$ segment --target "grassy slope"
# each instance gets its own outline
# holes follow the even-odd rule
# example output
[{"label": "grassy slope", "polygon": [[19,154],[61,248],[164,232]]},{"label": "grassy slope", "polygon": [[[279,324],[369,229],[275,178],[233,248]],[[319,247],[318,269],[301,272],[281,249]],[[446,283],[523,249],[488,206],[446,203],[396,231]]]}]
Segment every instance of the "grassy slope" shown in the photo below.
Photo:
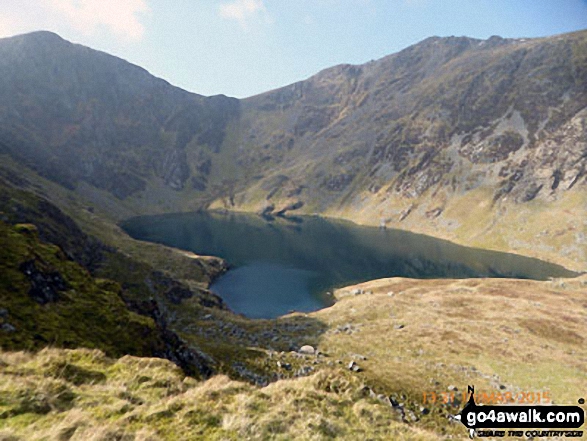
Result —
[{"label": "grassy slope", "polygon": [[[342,209],[330,210],[326,214],[331,217],[348,219],[360,224],[378,226],[383,213],[390,213],[390,207],[395,207],[386,226],[429,235],[449,240],[462,245],[515,253],[533,257],[559,264],[576,271],[587,271],[587,245],[583,237],[586,226],[584,213],[587,202],[587,195],[581,190],[567,192],[559,199],[548,203],[541,200],[535,200],[519,205],[505,203],[491,204],[491,189],[480,188],[459,196],[453,196],[445,203],[445,211],[441,218],[431,219],[426,216],[426,212],[435,208],[436,201],[419,200],[407,202],[403,200],[388,201],[384,204],[370,203],[359,209]],[[400,213],[413,205],[413,212],[404,220],[400,221]]]},{"label": "grassy slope", "polygon": [[[223,270],[224,265],[222,260],[216,257],[198,256],[165,246],[133,240],[116,225],[117,221],[144,213],[131,203],[117,199],[99,190],[93,189],[91,195],[75,193],[40,176],[29,168],[17,163],[5,155],[0,155],[2,166],[0,172],[0,193],[22,204],[32,207],[37,219],[44,214],[34,207],[39,198],[44,199],[58,207],[65,214],[73,219],[83,232],[98,239],[108,246],[164,273],[177,280],[181,280],[190,286],[207,286],[211,277]],[[94,203],[96,198],[100,199],[100,203]]]},{"label": "grassy slope", "polygon": [[261,388],[233,381],[224,376],[218,376],[202,383],[184,376],[180,370],[165,360],[128,357],[117,360],[107,358],[99,351],[78,350],[68,351],[49,349],[34,355],[20,353],[0,353],[0,395],[0,439],[23,440],[162,440],[201,439],[217,440],[258,439],[356,439],[361,436],[370,439],[398,439],[431,440],[437,438],[429,432],[402,424],[388,406],[362,395],[360,380],[332,371],[294,380],[286,380]]},{"label": "grassy slope", "polygon": [[[310,315],[296,314],[277,320],[256,322],[240,319],[249,340],[257,336],[258,362],[277,372],[277,360],[292,363],[292,371],[281,370],[283,378],[263,388],[217,376],[203,383],[186,377],[168,361],[127,357],[113,361],[99,352],[46,350],[35,355],[5,352],[0,358],[1,397],[0,434],[29,439],[111,439],[125,435],[130,439],[358,439],[434,439],[465,436],[463,427],[449,423],[446,416],[459,411],[461,404],[443,404],[442,396],[452,384],[458,388],[457,399],[468,384],[474,384],[479,392],[494,393],[547,392],[554,403],[574,404],[587,385],[586,311],[584,306],[587,278],[546,282],[499,280],[435,280],[385,279],[337,290],[338,304]],[[305,356],[262,349],[273,345],[279,349],[280,341],[262,340],[262,331],[273,328],[271,335],[296,343],[313,343],[325,356]],[[398,413],[376,398],[378,394],[390,395],[404,403],[409,424],[402,424]],[[314,369],[306,378],[286,378],[303,365]],[[225,329],[226,345],[234,349],[238,343],[230,330]],[[437,404],[423,403],[423,393],[437,392]],[[354,359],[363,371],[351,374],[345,366]],[[221,313],[207,320],[211,329],[220,327]],[[253,350],[253,341],[239,341],[243,349]],[[355,287],[364,290],[364,295],[349,295]],[[421,405],[432,411],[427,415],[421,414]],[[373,397],[362,388],[366,385],[374,391]],[[194,327],[203,324],[195,319]]]},{"label": "grassy slope", "polygon": [[[112,355],[122,355],[126,354],[145,355],[152,354],[160,344],[155,324],[151,319],[129,311],[120,296],[120,286],[114,282],[92,278],[85,269],[74,262],[68,260],[58,247],[40,243],[34,225],[19,225],[13,227],[0,221],[0,269],[2,276],[0,283],[0,303],[6,315],[2,319],[3,325],[13,327],[12,331],[5,328],[0,332],[0,346],[9,349],[38,349],[48,345],[73,348],[78,347],[99,348]],[[32,286],[31,280],[20,267],[27,262],[32,262],[46,280],[58,278],[63,281],[62,289],[54,289],[59,299],[43,304],[38,302],[28,293]],[[43,281],[44,289],[50,289],[51,282]]]},{"label": "grassy slope", "polygon": [[[349,323],[357,329],[354,333],[327,332],[320,345],[334,357],[344,358],[344,354],[357,352],[369,358],[359,364],[365,368],[365,380],[377,383],[387,392],[406,392],[415,401],[423,401],[423,391],[446,392],[449,385],[457,385],[461,391],[471,384],[482,390],[499,393],[501,388],[512,393],[549,391],[552,401],[574,405],[587,385],[587,346],[584,339],[587,334],[587,310],[585,306],[587,278],[583,276],[576,279],[564,279],[547,282],[496,279],[440,280],[383,279],[339,290],[334,294],[343,299],[333,307],[316,313],[316,317],[327,323],[331,330]],[[349,294],[356,288],[364,290],[365,294],[354,296]]]}]

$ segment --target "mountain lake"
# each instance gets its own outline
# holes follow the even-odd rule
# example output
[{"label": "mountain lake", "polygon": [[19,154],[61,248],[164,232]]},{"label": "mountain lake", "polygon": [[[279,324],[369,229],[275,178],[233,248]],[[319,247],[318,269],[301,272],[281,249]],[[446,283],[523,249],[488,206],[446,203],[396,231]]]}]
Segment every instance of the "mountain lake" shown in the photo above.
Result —
[{"label": "mountain lake", "polygon": [[221,257],[229,263],[231,269],[214,281],[210,289],[221,297],[231,310],[251,318],[274,318],[292,311],[310,312],[332,304],[331,292],[335,288],[375,279],[390,277],[429,278],[459,278],[502,277],[544,280],[550,277],[570,277],[577,274],[560,266],[534,259],[512,254],[465,247],[444,240],[398,230],[359,226],[350,222],[309,216],[268,220],[257,215],[234,213],[199,212],[135,217],[122,223],[122,228],[135,239],[159,243],[200,254]]}]

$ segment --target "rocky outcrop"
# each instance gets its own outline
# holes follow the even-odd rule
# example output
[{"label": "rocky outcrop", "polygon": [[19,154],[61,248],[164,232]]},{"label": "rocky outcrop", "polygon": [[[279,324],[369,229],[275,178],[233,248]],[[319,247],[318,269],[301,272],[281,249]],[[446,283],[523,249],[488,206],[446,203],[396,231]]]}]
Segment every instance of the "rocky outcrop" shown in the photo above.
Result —
[{"label": "rocky outcrop", "polygon": [[[293,166],[273,166],[292,179],[305,177],[312,204],[327,208],[342,206],[348,209],[367,190],[377,199],[432,199],[439,189],[455,196],[483,185],[494,189],[495,201],[511,193],[515,202],[524,203],[537,197],[547,199],[571,188],[571,183],[585,185],[585,128],[587,99],[585,78],[579,72],[587,67],[584,55],[587,45],[587,32],[581,32],[552,38],[520,40],[495,37],[485,41],[468,38],[431,38],[398,53],[361,66],[341,66],[326,70],[304,82],[245,100],[244,109],[259,113],[243,127],[242,137],[254,132],[256,144],[272,148],[273,134],[277,131],[294,139],[294,151],[279,161]],[[265,122],[278,109],[285,114],[281,127],[266,126]],[[275,175],[269,174],[259,186],[270,193],[275,186],[268,185]],[[255,198],[253,191],[244,190],[244,199]],[[570,178],[566,186],[559,186],[562,176]],[[256,155],[254,148],[245,154]]]},{"label": "rocky outcrop", "polygon": [[152,300],[136,302],[130,301],[126,303],[130,310],[153,319],[157,327],[161,339],[161,343],[154,351],[152,355],[158,357],[167,359],[173,362],[181,368],[186,374],[198,377],[208,378],[216,372],[216,362],[209,356],[192,345],[188,344],[175,332],[168,327],[166,315],[161,309],[159,304],[156,300]]},{"label": "rocky outcrop", "polygon": [[56,270],[42,271],[38,269],[35,260],[29,260],[21,264],[19,268],[29,280],[31,285],[28,294],[33,300],[42,305],[58,301],[60,297],[59,293],[68,289],[67,284],[60,273]]}]

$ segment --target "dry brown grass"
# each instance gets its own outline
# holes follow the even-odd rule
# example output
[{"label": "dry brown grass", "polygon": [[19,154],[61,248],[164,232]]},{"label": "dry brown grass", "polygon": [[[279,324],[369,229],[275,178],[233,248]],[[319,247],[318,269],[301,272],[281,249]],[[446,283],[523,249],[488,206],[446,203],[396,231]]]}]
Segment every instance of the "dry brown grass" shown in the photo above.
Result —
[{"label": "dry brown grass", "polygon": [[[548,392],[555,403],[575,404],[587,387],[587,346],[584,339],[587,334],[587,276],[577,279],[546,282],[496,279],[470,280],[414,280],[398,278],[373,281],[339,290],[335,293],[340,300],[335,306],[316,313],[316,317],[328,323],[331,329],[322,340],[321,349],[346,363],[356,353],[366,356],[368,360],[359,362],[364,371],[358,375],[367,383],[387,394],[405,395],[414,408],[424,401],[424,392],[446,393],[449,385],[456,385],[460,391],[473,384],[478,389],[497,393]],[[422,419],[422,425],[442,431],[445,424],[441,418],[451,407],[433,406],[432,417]],[[354,325],[358,330],[350,334],[331,330],[345,324]],[[367,293],[354,296],[349,293],[358,287]]]},{"label": "dry brown grass", "polygon": [[[186,377],[171,363],[165,360],[141,358],[127,356],[117,360],[107,358],[100,351],[49,349],[35,355],[24,353],[0,353],[0,440],[75,440],[84,441],[131,440],[138,441],[207,439],[216,440],[275,440],[388,439],[391,433],[394,439],[419,440],[433,440],[437,437],[431,432],[404,424],[389,406],[364,394],[360,380],[340,370],[326,370],[307,377],[280,381],[263,388],[217,376],[202,382]],[[95,382],[91,377],[76,380],[49,369],[56,364],[65,365],[87,372],[100,372],[106,377],[105,381]]]},{"label": "dry brown grass", "polygon": [[[587,329],[587,277],[547,282],[495,279],[439,280],[384,279],[356,285],[366,293],[354,296],[349,294],[355,286],[336,291],[339,300],[334,306],[307,316],[327,327],[316,338],[318,349],[326,354],[307,377],[280,380],[261,388],[220,375],[202,383],[186,376],[174,365],[166,360],[125,356],[118,360],[107,358],[100,351],[46,349],[37,354],[3,352],[0,356],[0,440],[70,440],[297,439],[416,439],[463,438],[464,428],[447,420],[447,415],[459,412],[462,403],[444,404],[441,397],[451,384],[459,388],[456,397],[472,383],[478,391],[517,394],[523,392],[548,393],[553,402],[574,404],[587,386],[587,348],[584,341]],[[408,424],[387,404],[363,391],[366,384],[377,394],[393,395],[417,418]],[[425,393],[437,392],[438,403],[423,402]],[[355,374],[345,367],[353,359],[363,370]],[[432,411],[427,415],[422,414],[421,405]],[[312,356],[301,363],[312,363]]]}]

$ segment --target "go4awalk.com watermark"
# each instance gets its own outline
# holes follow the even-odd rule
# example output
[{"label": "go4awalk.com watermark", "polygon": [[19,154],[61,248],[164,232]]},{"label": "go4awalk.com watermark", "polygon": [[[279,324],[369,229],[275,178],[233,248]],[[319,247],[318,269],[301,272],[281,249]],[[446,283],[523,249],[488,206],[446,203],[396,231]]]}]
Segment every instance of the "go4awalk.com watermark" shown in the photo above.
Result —
[{"label": "go4awalk.com watermark", "polygon": [[[469,437],[518,437],[537,438],[560,437],[583,437],[583,430],[578,430],[584,425],[585,419],[584,410],[576,405],[524,405],[512,404],[490,405],[476,405],[474,387],[468,386],[469,399],[462,410],[454,419],[460,421],[469,431]],[[578,404],[585,404],[585,400],[580,397]]]}]

